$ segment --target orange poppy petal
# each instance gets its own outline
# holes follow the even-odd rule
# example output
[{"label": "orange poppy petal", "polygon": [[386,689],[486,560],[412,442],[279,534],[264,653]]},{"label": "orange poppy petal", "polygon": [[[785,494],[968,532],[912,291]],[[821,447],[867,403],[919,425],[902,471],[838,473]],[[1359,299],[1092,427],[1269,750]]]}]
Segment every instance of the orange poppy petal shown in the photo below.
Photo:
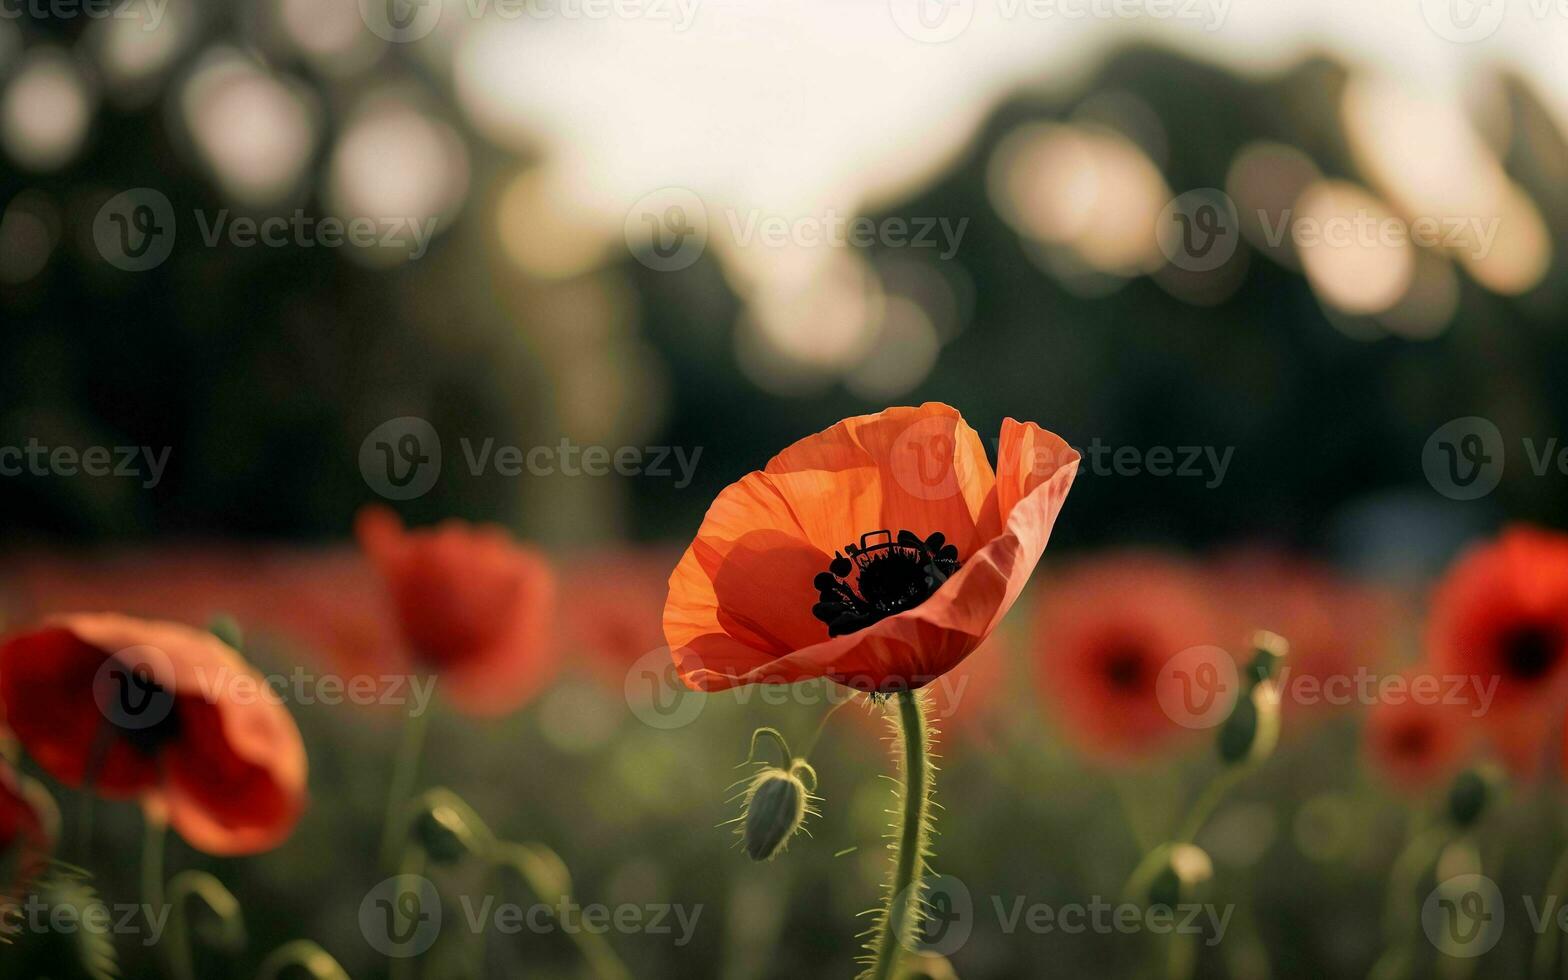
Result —
[{"label": "orange poppy petal", "polygon": [[816,435],[798,441],[774,457],[764,470],[809,541],[828,555],[869,531],[909,529],[922,537],[939,530],[966,556],[978,548],[976,529],[995,480],[980,438],[955,409],[942,403],[928,402],[916,408],[896,407],[875,414],[848,418]]}]

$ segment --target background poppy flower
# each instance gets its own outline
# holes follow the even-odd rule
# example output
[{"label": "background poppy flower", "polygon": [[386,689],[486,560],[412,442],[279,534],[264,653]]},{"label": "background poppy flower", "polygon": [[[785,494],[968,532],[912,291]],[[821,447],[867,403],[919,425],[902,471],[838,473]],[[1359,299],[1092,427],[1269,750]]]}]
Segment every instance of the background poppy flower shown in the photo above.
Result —
[{"label": "background poppy flower", "polygon": [[[1495,692],[1486,708],[1486,723],[1497,730],[1555,722],[1568,691],[1568,535],[1529,527],[1516,527],[1462,555],[1434,589],[1428,623],[1427,644],[1434,669],[1441,674],[1473,677],[1485,690],[1495,683]],[[1475,697],[1475,684],[1467,688]]]},{"label": "background poppy flower", "polygon": [[575,666],[581,666],[620,692],[627,672],[639,658],[665,645],[660,622],[670,573],[679,555],[665,548],[629,548],[574,556],[562,563],[558,630],[560,645]]},{"label": "background poppy flower", "polygon": [[287,710],[242,657],[211,634],[174,623],[141,620],[115,614],[77,614],[57,618],[0,643],[0,696],[8,724],[30,756],[46,771],[69,786],[86,788],[110,798],[141,797],[146,805],[165,810],[174,829],[193,846],[212,854],[250,853],[270,848],[288,837],[306,802],[306,758],[300,734]]},{"label": "background poppy flower", "polygon": [[1035,628],[1038,689],[1068,738],[1084,754],[1106,761],[1127,761],[1147,756],[1189,732],[1161,706],[1157,684],[1162,669],[1176,655],[1194,646],[1218,644],[1222,630],[1204,593],[1202,576],[1185,563],[1154,554],[1124,552],[1082,562],[1060,574],[1050,576],[1042,583]]},{"label": "background poppy flower", "polygon": [[[1389,651],[1398,607],[1391,594],[1344,578],[1330,567],[1283,553],[1258,550],[1228,554],[1209,567],[1208,594],[1226,597],[1217,607],[1224,633],[1216,642],[1229,649],[1244,649],[1254,632],[1263,628],[1288,638],[1291,650],[1282,675],[1293,684],[1309,678],[1317,684],[1309,689],[1321,692],[1354,683],[1358,674],[1374,669]],[[1296,700],[1285,698],[1285,710],[1343,707],[1348,699],[1319,696]]]},{"label": "background poppy flower", "polygon": [[415,661],[440,675],[442,692],[457,708],[478,715],[500,715],[519,707],[549,679],[553,665],[550,636],[555,590],[554,575],[541,553],[518,544],[502,528],[449,520],[432,529],[406,530],[394,512],[380,505],[363,508],[356,521],[356,533],[362,548],[382,577],[398,624]]},{"label": "background poppy flower", "polygon": [[0,898],[15,898],[44,870],[58,834],[58,814],[48,796],[40,786],[19,776],[6,762],[0,759]]},{"label": "background poppy flower", "polygon": [[929,683],[974,651],[1011,607],[1037,563],[1077,469],[1078,455],[1059,438],[1033,424],[1004,421],[994,475],[978,436],[951,406],[930,402],[847,419],[795,443],[718,495],[673,574],[662,620],[679,675],[692,688],[711,690],[758,682],[785,683],[821,676],[864,691],[902,691]]},{"label": "background poppy flower", "polygon": [[[1445,786],[1469,760],[1475,744],[1474,727],[1463,706],[1442,702],[1433,703],[1409,698],[1395,700],[1378,700],[1368,712],[1363,736],[1365,753],[1369,761],[1396,790],[1409,794],[1417,794]],[[1442,690],[1442,684],[1435,684],[1435,690]],[[1406,675],[1413,682],[1416,675]]]}]

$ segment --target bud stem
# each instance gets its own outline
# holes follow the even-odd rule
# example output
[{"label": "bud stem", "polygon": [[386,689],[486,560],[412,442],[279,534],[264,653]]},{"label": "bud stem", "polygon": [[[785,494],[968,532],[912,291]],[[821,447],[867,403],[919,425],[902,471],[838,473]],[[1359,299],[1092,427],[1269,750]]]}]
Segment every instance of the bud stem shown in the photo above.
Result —
[{"label": "bud stem", "polygon": [[397,858],[401,843],[397,835],[403,828],[398,818],[401,809],[415,787],[432,705],[428,703],[421,712],[409,714],[404,720],[400,747],[395,760],[384,817],[379,861],[382,867],[390,867]]},{"label": "bud stem", "polygon": [[873,930],[870,968],[861,976],[866,980],[890,980],[905,945],[912,945],[923,913],[920,884],[926,859],[930,854],[931,800],[934,772],[929,752],[929,733],[922,696],[914,690],[897,694],[902,752],[899,760],[903,787],[901,824],[897,830],[895,860],[885,905]]},{"label": "bud stem", "polygon": [[[1533,975],[1540,980],[1548,980],[1556,973],[1559,944],[1558,929],[1547,928],[1539,930],[1533,953],[1532,962]],[[1543,893],[1543,901],[1558,901],[1568,887],[1568,848],[1559,856],[1550,874]]]}]

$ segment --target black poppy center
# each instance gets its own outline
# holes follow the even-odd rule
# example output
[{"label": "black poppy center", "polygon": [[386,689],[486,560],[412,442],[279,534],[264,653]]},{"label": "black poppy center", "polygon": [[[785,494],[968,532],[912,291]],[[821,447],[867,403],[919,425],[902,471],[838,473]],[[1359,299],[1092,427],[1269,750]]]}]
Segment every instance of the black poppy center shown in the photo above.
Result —
[{"label": "black poppy center", "polygon": [[1144,675],[1144,657],[1138,648],[1131,646],[1117,646],[1109,650],[1102,660],[1102,674],[1112,688],[1121,692],[1133,692],[1140,688]]},{"label": "black poppy center", "polygon": [[1409,758],[1423,758],[1431,747],[1433,734],[1425,725],[1415,724],[1408,724],[1397,729],[1392,739],[1394,750],[1399,756]]},{"label": "black poppy center", "polygon": [[1500,645],[1505,669],[1510,676],[1523,680],[1536,680],[1547,674],[1557,663],[1562,653],[1563,637],[1559,630],[1553,626],[1544,624],[1525,624],[1513,628],[1503,635]]},{"label": "black poppy center", "polygon": [[817,574],[813,583],[820,597],[811,610],[814,616],[828,625],[829,635],[834,637],[855,632],[880,620],[921,604],[961,567],[956,546],[946,543],[945,535],[940,530],[923,539],[911,531],[901,529],[895,537],[889,529],[863,533],[858,544],[850,544],[835,554],[828,571]]},{"label": "black poppy center", "polygon": [[181,732],[181,721],[174,692],[158,682],[144,665],[125,666],[115,663],[101,679],[105,685],[98,690],[99,705],[114,735],[142,754],[151,756],[164,745],[177,739]]}]

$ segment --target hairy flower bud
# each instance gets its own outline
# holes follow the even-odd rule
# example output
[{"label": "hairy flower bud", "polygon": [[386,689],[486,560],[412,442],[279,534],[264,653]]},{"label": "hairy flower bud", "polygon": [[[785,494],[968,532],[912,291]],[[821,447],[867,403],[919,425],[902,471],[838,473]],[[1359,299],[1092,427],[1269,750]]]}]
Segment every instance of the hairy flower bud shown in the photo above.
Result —
[{"label": "hairy flower bud", "polygon": [[789,841],[802,826],[807,815],[817,813],[810,805],[817,782],[815,770],[802,758],[792,756],[787,742],[777,728],[763,727],[753,733],[748,762],[755,759],[758,741],[765,736],[777,743],[785,768],[765,765],[752,777],[742,796],[744,801],[737,831],[748,855],[755,861],[770,860],[787,847]]},{"label": "hairy flower bud", "polygon": [[1228,765],[1259,762],[1265,759],[1273,752],[1278,740],[1280,721],[1280,692],[1272,677],[1288,652],[1288,643],[1280,635],[1260,629],[1253,637],[1254,656],[1242,677],[1243,689],[1230,716],[1223,724],[1219,732],[1218,747],[1220,758]]},{"label": "hairy flower bud", "polygon": [[770,860],[787,847],[789,841],[801,827],[810,809],[809,802],[810,794],[801,773],[810,773],[810,768],[801,760],[794,760],[788,770],[771,767],[763,769],[753,778],[746,794],[742,826],[742,839],[747,854],[755,861]]}]

